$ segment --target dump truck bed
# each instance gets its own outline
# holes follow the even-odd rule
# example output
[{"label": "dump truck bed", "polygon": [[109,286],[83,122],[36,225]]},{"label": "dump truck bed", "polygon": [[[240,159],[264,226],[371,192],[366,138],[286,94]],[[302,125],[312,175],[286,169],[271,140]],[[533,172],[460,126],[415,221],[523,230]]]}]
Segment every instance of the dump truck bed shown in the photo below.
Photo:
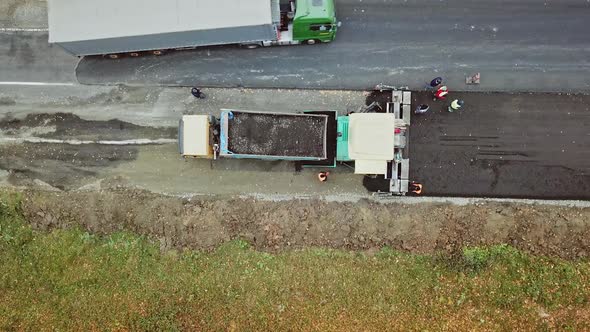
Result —
[{"label": "dump truck bed", "polygon": [[253,112],[230,110],[224,110],[221,115],[220,130],[221,155],[226,157],[270,159],[281,160],[322,160],[327,158],[327,141],[328,115]]}]

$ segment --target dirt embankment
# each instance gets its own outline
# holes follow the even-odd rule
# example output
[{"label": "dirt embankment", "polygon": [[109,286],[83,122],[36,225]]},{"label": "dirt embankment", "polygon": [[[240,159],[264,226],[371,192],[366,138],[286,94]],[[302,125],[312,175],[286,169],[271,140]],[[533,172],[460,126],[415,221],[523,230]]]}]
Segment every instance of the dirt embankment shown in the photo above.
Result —
[{"label": "dirt embankment", "polygon": [[240,238],[248,240],[258,249],[271,250],[316,246],[362,250],[371,250],[385,245],[413,253],[451,252],[463,246],[506,243],[529,252],[569,258],[588,257],[590,250],[590,208],[573,208],[549,206],[490,203],[465,206],[427,203],[410,205],[400,204],[384,204],[367,201],[352,203],[342,203],[311,200],[298,200],[277,202],[235,199],[185,199],[162,196],[140,191],[109,191],[80,193],[25,192],[23,206],[24,214],[33,226],[42,230],[78,226],[94,233],[103,234],[126,229],[160,241],[162,249],[174,248],[211,249],[230,239]]}]

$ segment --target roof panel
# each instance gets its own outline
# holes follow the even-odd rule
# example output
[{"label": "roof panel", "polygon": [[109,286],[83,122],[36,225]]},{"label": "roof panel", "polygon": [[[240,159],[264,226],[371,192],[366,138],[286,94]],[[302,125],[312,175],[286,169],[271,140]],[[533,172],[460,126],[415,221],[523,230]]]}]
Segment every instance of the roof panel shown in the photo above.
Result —
[{"label": "roof panel", "polygon": [[380,174],[382,175],[387,174],[387,161],[379,160],[355,160],[355,174],[373,174],[371,175]]},{"label": "roof panel", "polygon": [[395,118],[392,113],[354,113],[349,115],[349,129],[348,133],[349,141],[349,155],[352,160],[380,160],[384,161],[393,160],[394,154],[394,144]]},{"label": "roof panel", "polygon": [[62,42],[134,36],[183,31],[203,30],[232,27],[272,24],[270,0],[114,0],[48,0],[49,42]]},{"label": "roof panel", "polygon": [[307,19],[330,18],[335,14],[334,7],[334,0],[296,0],[296,13],[295,20]]},{"label": "roof panel", "polygon": [[186,156],[205,156],[209,155],[209,124],[207,115],[184,115],[182,119],[182,135],[181,139],[182,145],[182,154]]}]

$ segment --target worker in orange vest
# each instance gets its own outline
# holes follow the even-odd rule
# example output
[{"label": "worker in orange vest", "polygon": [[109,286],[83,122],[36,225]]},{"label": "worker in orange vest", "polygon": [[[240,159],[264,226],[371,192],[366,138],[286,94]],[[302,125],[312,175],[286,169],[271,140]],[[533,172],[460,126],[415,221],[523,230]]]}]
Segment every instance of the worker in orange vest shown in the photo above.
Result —
[{"label": "worker in orange vest", "polygon": [[415,182],[411,182],[409,187],[410,191],[411,192],[417,195],[420,195],[422,192],[422,188],[423,188],[422,184]]},{"label": "worker in orange vest", "polygon": [[321,182],[325,182],[327,180],[328,176],[331,173],[327,172],[325,172],[323,171],[318,173],[318,180]]}]

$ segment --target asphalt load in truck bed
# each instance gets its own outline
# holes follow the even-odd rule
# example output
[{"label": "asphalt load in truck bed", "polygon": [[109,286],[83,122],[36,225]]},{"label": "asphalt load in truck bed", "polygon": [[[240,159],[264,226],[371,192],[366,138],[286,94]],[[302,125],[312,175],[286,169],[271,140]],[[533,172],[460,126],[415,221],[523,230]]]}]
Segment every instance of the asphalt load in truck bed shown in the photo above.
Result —
[{"label": "asphalt load in truck bed", "polygon": [[300,157],[326,159],[326,138],[327,116],[321,115],[305,115],[258,113],[240,112],[234,111],[232,120],[228,120],[228,150],[235,154],[271,156]]}]

